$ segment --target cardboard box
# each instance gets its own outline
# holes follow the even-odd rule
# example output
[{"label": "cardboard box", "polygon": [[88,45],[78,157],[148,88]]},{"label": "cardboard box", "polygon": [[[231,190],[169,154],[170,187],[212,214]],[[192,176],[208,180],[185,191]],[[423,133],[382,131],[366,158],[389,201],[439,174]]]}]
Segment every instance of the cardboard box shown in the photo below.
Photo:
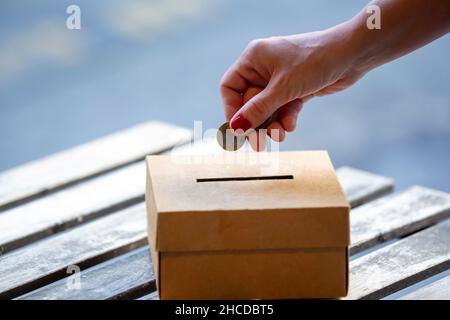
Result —
[{"label": "cardboard box", "polygon": [[148,213],[148,235],[160,299],[273,299],[296,298],[329,298],[344,297],[348,292],[349,206],[326,151],[255,153],[244,155],[237,153],[226,153],[216,156],[147,156],[147,187],[146,198]]}]

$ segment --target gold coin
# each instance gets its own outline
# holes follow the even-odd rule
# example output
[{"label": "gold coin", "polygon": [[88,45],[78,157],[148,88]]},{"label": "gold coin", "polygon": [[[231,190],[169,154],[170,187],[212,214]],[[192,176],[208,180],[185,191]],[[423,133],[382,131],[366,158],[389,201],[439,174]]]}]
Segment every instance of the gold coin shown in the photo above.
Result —
[{"label": "gold coin", "polygon": [[254,130],[257,130],[266,129],[271,123],[272,121],[272,116],[267,119],[259,126]]},{"label": "gold coin", "polygon": [[[239,149],[244,145],[245,141],[245,135],[235,135],[229,125],[229,122],[224,122],[219,128],[217,132],[216,137],[218,143],[224,150],[229,151],[235,151]],[[272,117],[270,117],[254,130],[266,129],[270,125],[272,121]]]},{"label": "gold coin", "polygon": [[235,151],[241,148],[245,142],[245,136],[243,135],[235,135],[229,125],[229,122],[224,122],[219,128],[217,132],[216,137],[218,143],[224,150],[229,151]]}]

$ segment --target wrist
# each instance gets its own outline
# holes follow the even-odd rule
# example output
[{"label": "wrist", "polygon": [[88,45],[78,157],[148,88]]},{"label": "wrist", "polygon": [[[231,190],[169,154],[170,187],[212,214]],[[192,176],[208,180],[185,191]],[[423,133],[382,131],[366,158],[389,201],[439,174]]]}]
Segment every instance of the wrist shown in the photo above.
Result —
[{"label": "wrist", "polygon": [[324,31],[330,39],[333,54],[337,56],[343,63],[345,73],[354,74],[359,74],[363,75],[378,66],[377,42],[372,40],[368,33],[369,32],[364,21],[358,17],[352,19],[341,24]]}]

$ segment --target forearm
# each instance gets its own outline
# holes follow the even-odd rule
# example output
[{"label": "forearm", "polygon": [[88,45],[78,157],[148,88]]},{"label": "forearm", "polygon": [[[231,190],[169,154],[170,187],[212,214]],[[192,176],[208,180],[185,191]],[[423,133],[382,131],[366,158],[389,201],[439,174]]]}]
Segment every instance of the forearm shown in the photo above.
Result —
[{"label": "forearm", "polygon": [[381,10],[381,29],[369,29],[366,23],[370,13],[366,13],[366,8],[350,20],[329,30],[332,34],[339,34],[340,38],[344,38],[342,53],[351,57],[350,62],[357,71],[363,73],[411,52],[444,35],[450,31],[450,1],[444,0],[374,0],[369,5],[377,5]]},{"label": "forearm", "polygon": [[[274,37],[252,41],[235,63],[231,66],[222,79],[221,90],[226,115],[232,129],[242,129],[244,132],[250,128],[255,128],[271,116],[276,119],[271,128],[293,131],[302,103],[313,97],[331,94],[344,90],[354,84],[372,69],[408,53],[428,43],[450,31],[450,0],[374,0],[369,5],[377,6],[381,12],[381,29],[370,29],[367,22],[371,15],[365,8],[353,18],[346,22],[326,30],[289,36]],[[264,89],[247,102],[243,102],[241,94],[253,85]]]}]

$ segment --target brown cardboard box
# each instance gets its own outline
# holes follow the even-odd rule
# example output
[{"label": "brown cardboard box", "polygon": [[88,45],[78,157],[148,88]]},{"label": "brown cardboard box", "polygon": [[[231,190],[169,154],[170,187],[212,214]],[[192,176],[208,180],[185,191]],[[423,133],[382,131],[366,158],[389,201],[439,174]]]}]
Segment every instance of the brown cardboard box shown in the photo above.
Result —
[{"label": "brown cardboard box", "polygon": [[227,153],[216,156],[147,156],[147,183],[148,235],[160,299],[260,299],[301,298],[333,298],[346,296],[348,284],[349,206],[326,151],[308,151],[304,152],[258,153],[247,154]]}]

